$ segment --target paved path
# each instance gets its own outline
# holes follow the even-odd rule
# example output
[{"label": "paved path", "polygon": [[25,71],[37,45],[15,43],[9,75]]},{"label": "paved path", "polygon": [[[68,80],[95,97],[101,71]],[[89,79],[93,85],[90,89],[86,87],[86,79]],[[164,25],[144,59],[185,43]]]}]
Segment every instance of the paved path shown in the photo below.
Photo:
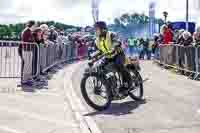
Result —
[{"label": "paved path", "polygon": [[[86,105],[80,93],[80,81],[84,70],[86,66],[84,62],[70,65],[57,73],[49,82],[48,89],[35,90],[35,92],[24,92],[15,90],[0,92],[0,133],[199,133],[200,129],[200,82],[189,80],[185,77],[181,76],[160,68],[151,62],[143,62],[142,65],[143,70],[142,74],[144,78],[149,78],[149,80],[144,83],[146,102],[136,102],[130,99],[129,98],[123,101],[114,102],[111,108],[102,112],[96,112]],[[5,88],[7,83],[1,83]],[[11,82],[9,82],[8,88],[10,86]]]},{"label": "paved path", "polygon": [[[33,92],[24,92],[17,89],[15,85],[11,85],[12,83],[6,84],[7,80],[1,80],[1,84],[0,99],[0,133],[90,133],[89,127],[82,117],[77,109],[77,105],[74,107],[72,99],[74,98],[70,96],[72,89],[70,85],[70,78],[73,71],[67,67],[66,67],[55,75],[49,82],[48,89],[42,88],[44,89],[39,90],[32,88],[28,88],[26,89],[36,90]],[[7,86],[9,89],[5,89]],[[73,70],[74,68],[72,64]]]},{"label": "paved path", "polygon": [[[89,111],[85,114],[93,117],[100,128],[104,133],[200,133],[200,82],[190,80],[183,76],[177,75],[161,68],[151,62],[142,62],[142,72],[143,78],[148,78],[149,80],[145,82],[144,86],[146,103],[139,103],[134,101],[129,98],[123,101],[115,102],[113,103],[111,108],[106,111],[100,112],[96,112],[89,107],[85,103],[83,99],[82,101]],[[79,85],[85,65],[83,62],[73,75],[73,85],[76,90],[77,94],[81,97]]]}]

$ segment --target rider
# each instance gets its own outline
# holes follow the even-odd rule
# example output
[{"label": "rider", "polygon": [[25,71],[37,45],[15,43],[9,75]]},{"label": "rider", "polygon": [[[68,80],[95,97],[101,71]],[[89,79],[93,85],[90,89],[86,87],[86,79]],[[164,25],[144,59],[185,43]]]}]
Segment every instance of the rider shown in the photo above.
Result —
[{"label": "rider", "polygon": [[[101,53],[106,54],[108,58],[112,58],[115,65],[116,70],[122,75],[123,83],[123,87],[128,88],[132,87],[131,82],[130,74],[129,73],[125,66],[124,66],[126,58],[124,53],[121,47],[121,43],[120,41],[115,34],[108,31],[106,23],[102,21],[99,21],[95,23],[96,37],[96,44],[97,48]],[[113,55],[112,51],[113,51],[114,48],[114,57],[111,55]]]}]

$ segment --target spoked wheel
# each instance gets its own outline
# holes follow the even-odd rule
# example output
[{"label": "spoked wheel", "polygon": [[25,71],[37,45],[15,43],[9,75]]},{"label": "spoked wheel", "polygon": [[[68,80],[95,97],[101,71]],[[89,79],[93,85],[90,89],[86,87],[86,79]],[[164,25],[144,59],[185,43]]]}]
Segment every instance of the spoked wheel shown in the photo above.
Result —
[{"label": "spoked wheel", "polygon": [[143,89],[143,80],[139,72],[131,69],[129,69],[129,73],[131,74],[131,77],[133,81],[133,86],[135,86],[135,88],[129,91],[129,96],[133,99],[137,101],[143,100],[143,92],[144,94]]},{"label": "spoked wheel", "polygon": [[96,110],[101,111],[106,109],[110,106],[112,99],[111,92],[108,87],[108,84],[106,84],[106,81],[98,77],[96,74],[91,74],[93,75],[88,75],[83,78],[81,82],[81,89],[82,95],[84,98],[87,104],[89,105]]}]

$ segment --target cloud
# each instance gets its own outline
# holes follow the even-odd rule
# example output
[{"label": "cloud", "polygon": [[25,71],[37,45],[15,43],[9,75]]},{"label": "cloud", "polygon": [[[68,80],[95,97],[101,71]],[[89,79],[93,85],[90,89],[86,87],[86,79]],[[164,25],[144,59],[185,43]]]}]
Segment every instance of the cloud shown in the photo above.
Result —
[{"label": "cloud", "polygon": [[13,6],[13,4],[14,0],[1,0],[0,8],[0,12],[1,11],[5,10]]},{"label": "cloud", "polygon": [[51,5],[52,5],[56,8],[72,8],[78,5],[81,5],[90,4],[91,0],[51,0]]},{"label": "cloud", "polygon": [[1,21],[0,22],[4,24],[18,23],[19,22],[24,18],[27,16],[22,16],[10,13],[0,13],[0,19]]},{"label": "cloud", "polygon": [[[70,24],[81,25],[85,25],[93,23],[91,12],[91,0],[1,0],[0,9],[0,23],[14,23],[18,21],[25,21],[30,19],[41,20],[52,20],[59,21]],[[169,20],[184,20],[185,16],[185,5],[182,0],[101,0],[100,9],[100,19],[108,22],[112,22],[114,18],[119,16],[124,13],[129,12],[134,12],[134,11],[148,15],[148,6],[150,1],[156,1],[156,17],[163,17],[162,11],[169,11]],[[190,2],[190,10],[191,20],[195,20],[198,15],[196,9],[197,8],[193,8],[195,4]],[[5,19],[10,18],[7,20]]]}]

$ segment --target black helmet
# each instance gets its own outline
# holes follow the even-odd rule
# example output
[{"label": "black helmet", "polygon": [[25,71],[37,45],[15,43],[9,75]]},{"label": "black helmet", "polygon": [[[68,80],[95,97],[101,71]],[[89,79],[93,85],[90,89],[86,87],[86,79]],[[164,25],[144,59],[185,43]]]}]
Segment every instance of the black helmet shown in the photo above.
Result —
[{"label": "black helmet", "polygon": [[107,30],[107,24],[103,21],[99,21],[95,23],[95,28],[97,28],[97,27],[103,30]]}]

